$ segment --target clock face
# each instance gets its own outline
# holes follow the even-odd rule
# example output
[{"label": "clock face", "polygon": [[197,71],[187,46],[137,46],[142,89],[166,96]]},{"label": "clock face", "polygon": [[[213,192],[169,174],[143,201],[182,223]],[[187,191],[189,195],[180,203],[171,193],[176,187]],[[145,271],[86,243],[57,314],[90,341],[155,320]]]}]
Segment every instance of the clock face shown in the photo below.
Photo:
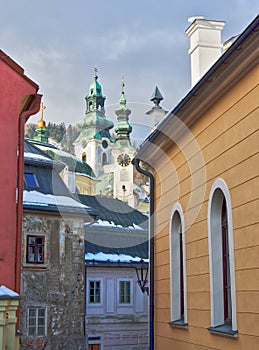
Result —
[{"label": "clock face", "polygon": [[124,154],[120,154],[117,159],[118,164],[121,166],[125,167],[129,165],[131,161],[131,160],[129,156],[130,155]]}]

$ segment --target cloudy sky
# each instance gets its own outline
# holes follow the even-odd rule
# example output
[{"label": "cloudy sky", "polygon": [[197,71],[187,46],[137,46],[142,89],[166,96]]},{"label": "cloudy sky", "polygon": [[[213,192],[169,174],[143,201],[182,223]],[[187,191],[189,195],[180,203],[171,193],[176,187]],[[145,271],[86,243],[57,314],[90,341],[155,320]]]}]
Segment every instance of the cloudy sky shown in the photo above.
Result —
[{"label": "cloudy sky", "polygon": [[[0,15],[1,22],[0,40],[2,49],[25,69],[25,74],[39,84],[44,103],[47,107],[44,116],[44,120],[58,123],[63,121],[67,124],[74,124],[83,116],[85,109],[85,96],[92,81],[95,65],[98,69],[99,80],[106,96],[106,116],[114,120],[114,109],[120,97],[122,75],[125,80],[128,106],[132,111],[131,120],[133,125],[149,124],[148,117],[144,114],[153,104],[149,101],[156,84],[165,98],[161,105],[169,111],[183,98],[190,88],[190,63],[188,55],[189,41],[185,31],[189,25],[187,18],[201,14],[207,19],[221,20],[227,22],[222,34],[223,41],[243,31],[256,16],[259,8],[259,0],[219,0],[215,1],[201,0],[194,1],[184,0],[98,0],[45,0],[41,2],[33,0],[2,0]],[[39,117],[30,118],[31,123],[37,121]]]}]

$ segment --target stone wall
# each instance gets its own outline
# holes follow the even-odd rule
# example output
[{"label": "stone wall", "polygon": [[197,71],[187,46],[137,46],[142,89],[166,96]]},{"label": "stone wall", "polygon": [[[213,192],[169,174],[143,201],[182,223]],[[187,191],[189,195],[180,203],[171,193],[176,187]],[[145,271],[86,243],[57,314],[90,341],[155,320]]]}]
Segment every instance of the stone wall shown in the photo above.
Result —
[{"label": "stone wall", "polygon": [[[23,240],[21,284],[21,302],[20,317],[21,343],[21,350],[30,349],[56,349],[79,350],[85,348],[84,325],[85,289],[84,266],[84,250],[83,219],[70,217],[65,218],[57,215],[35,215],[28,213],[24,213],[23,226]],[[44,264],[30,264],[26,263],[26,240],[27,234],[45,235],[45,255]],[[39,307],[46,308],[47,315],[46,332],[46,337],[37,337],[29,336],[28,331],[28,307]]]}]

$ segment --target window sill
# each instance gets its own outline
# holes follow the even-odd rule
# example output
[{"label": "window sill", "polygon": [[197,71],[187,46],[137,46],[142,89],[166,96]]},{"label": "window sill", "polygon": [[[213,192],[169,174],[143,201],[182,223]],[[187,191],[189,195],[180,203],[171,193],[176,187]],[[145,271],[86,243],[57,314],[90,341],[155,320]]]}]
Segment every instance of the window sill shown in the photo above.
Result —
[{"label": "window sill", "polygon": [[41,270],[42,269],[46,269],[48,266],[48,264],[31,263],[23,263],[22,267],[25,268],[32,268]]},{"label": "window sill", "polygon": [[185,323],[182,319],[178,319],[180,320],[177,320],[169,322],[170,327],[174,328],[187,329],[188,327],[188,323]]},{"label": "window sill", "polygon": [[209,327],[208,329],[212,334],[222,336],[229,337],[235,339],[237,339],[238,335],[238,331],[233,331],[231,325],[223,325],[225,324],[214,327]]}]

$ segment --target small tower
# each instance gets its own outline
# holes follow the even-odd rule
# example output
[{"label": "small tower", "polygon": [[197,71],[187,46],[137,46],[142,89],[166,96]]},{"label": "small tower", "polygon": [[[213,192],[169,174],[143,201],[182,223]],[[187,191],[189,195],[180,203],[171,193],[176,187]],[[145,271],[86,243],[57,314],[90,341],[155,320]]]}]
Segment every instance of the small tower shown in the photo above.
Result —
[{"label": "small tower", "polygon": [[40,112],[40,119],[37,124],[37,130],[36,128],[37,134],[34,139],[41,142],[48,143],[48,138],[46,132],[47,132],[46,128],[46,124],[44,120],[43,119],[43,112],[45,108],[46,110],[46,106],[41,101]]},{"label": "small tower", "polygon": [[114,159],[114,198],[117,198],[123,201],[128,202],[129,205],[134,206],[133,199],[133,166],[131,162],[136,152],[135,148],[132,145],[130,139],[130,134],[132,131],[132,127],[129,123],[129,116],[132,112],[126,107],[125,88],[125,84],[122,80],[122,88],[119,108],[115,112],[117,116],[117,124],[115,129],[117,136],[112,152]]},{"label": "small tower", "polygon": [[113,146],[114,140],[110,134],[110,130],[114,125],[112,121],[106,118],[105,113],[104,105],[106,97],[102,92],[102,88],[98,81],[97,70],[95,67],[93,81],[90,86],[88,94],[85,98],[86,106],[85,116],[77,124],[81,131],[74,143],[76,156],[89,164],[97,176],[99,176],[104,173],[104,166],[111,164],[112,160],[111,150]]},{"label": "small tower", "polygon": [[160,102],[164,99],[158,87],[156,86],[150,100],[151,101],[155,104],[154,105],[151,110],[149,110],[146,114],[151,116],[152,118],[152,126],[154,129],[168,111],[164,110],[160,105]]}]

